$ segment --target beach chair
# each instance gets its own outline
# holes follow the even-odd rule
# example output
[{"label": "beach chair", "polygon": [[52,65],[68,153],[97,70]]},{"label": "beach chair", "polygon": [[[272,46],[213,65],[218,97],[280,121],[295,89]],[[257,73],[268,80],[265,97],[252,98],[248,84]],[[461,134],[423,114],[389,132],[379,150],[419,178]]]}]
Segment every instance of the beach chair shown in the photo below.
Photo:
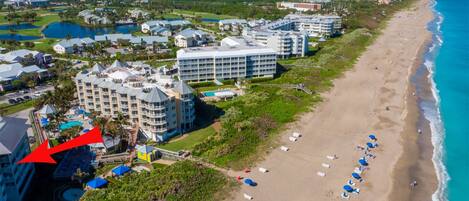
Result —
[{"label": "beach chair", "polygon": [[289,140],[292,142],[296,142],[297,140],[297,138],[293,137],[289,137]]},{"label": "beach chair", "polygon": [[253,197],[245,193],[243,194],[245,195],[243,195],[245,199],[250,200],[254,199],[253,198]]},{"label": "beach chair", "polygon": [[325,177],[327,175],[323,172],[318,171],[317,174],[317,175],[321,177]]},{"label": "beach chair", "polygon": [[320,164],[323,166],[321,167],[330,168],[330,164],[324,163]]},{"label": "beach chair", "polygon": [[259,172],[266,173],[269,171],[265,168],[260,167],[259,169],[258,167]]},{"label": "beach chair", "polygon": [[341,198],[344,199],[348,199],[351,197],[345,192],[344,191],[341,195]]},{"label": "beach chair", "polygon": [[355,184],[352,180],[348,180],[347,184],[353,186],[355,186]]},{"label": "beach chair", "polygon": [[335,160],[337,158],[334,154],[334,156],[329,155],[325,156],[327,157],[327,159],[331,160]]},{"label": "beach chair", "polygon": [[355,188],[353,192],[357,194],[361,193],[360,192],[360,190],[361,189],[357,188],[356,189]]},{"label": "beach chair", "polygon": [[288,152],[289,148],[284,146],[281,146],[280,148],[281,150],[286,152],[287,150]]},{"label": "beach chair", "polygon": [[301,134],[297,132],[293,132],[292,136],[296,138],[298,138],[302,136]]}]

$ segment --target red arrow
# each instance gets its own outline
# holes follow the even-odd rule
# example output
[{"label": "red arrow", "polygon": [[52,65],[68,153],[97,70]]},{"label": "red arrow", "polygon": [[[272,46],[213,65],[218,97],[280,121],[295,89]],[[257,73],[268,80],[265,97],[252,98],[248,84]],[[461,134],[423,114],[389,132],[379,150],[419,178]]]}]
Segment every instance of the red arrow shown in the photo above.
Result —
[{"label": "red arrow", "polygon": [[54,147],[50,148],[47,146],[49,145],[48,140],[45,141],[31,153],[16,164],[29,163],[45,163],[56,164],[56,161],[50,156],[53,154],[77,147],[89,144],[103,142],[99,126],[97,126],[90,131],[71,140]]}]

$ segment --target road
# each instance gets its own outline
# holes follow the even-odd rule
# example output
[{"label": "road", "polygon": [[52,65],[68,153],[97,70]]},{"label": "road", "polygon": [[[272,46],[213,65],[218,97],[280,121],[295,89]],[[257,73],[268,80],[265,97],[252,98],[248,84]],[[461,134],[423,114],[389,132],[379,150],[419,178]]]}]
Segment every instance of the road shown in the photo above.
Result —
[{"label": "road", "polygon": [[51,85],[45,85],[43,86],[38,86],[34,88],[36,89],[30,89],[29,92],[24,94],[25,93],[15,92],[6,94],[2,96],[0,96],[0,103],[8,103],[9,98],[10,99],[14,99],[28,95],[28,96],[33,97],[33,94],[37,92],[43,93],[43,92],[52,90],[55,88]]}]

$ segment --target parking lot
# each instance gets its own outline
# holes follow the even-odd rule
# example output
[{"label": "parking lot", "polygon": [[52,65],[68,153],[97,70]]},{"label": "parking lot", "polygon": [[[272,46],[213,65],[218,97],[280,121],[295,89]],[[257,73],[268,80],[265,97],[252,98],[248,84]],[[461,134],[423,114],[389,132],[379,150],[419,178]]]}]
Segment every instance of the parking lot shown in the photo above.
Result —
[{"label": "parking lot", "polygon": [[24,102],[25,97],[34,98],[47,91],[49,91],[54,89],[52,85],[45,85],[43,86],[39,86],[35,87],[35,89],[24,90],[16,92],[6,94],[2,96],[0,96],[0,103],[4,103],[15,104],[8,101],[11,99],[17,101],[23,99]]}]

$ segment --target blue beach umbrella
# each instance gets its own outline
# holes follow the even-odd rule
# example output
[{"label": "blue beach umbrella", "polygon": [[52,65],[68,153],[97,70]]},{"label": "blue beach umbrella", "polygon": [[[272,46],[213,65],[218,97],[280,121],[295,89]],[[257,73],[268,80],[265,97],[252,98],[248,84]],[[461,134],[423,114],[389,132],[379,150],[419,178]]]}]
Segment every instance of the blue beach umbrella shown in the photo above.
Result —
[{"label": "blue beach umbrella", "polygon": [[366,160],[365,159],[362,159],[358,160],[359,164],[365,166],[369,165],[368,164]]},{"label": "blue beach umbrella", "polygon": [[369,143],[366,143],[367,147],[371,148],[375,148],[375,147],[371,142],[367,142]]},{"label": "blue beach umbrella", "polygon": [[343,189],[348,192],[353,192],[354,189],[349,185],[345,185],[344,184]]},{"label": "blue beach umbrella", "polygon": [[377,140],[376,136],[374,134],[370,134],[369,137],[371,140]]},{"label": "blue beach umbrella", "polygon": [[244,183],[247,185],[252,186],[256,186],[257,184],[251,179],[248,178],[244,180]]},{"label": "blue beach umbrella", "polygon": [[352,177],[358,180],[362,179],[361,178],[361,176],[357,173],[352,173]]}]

